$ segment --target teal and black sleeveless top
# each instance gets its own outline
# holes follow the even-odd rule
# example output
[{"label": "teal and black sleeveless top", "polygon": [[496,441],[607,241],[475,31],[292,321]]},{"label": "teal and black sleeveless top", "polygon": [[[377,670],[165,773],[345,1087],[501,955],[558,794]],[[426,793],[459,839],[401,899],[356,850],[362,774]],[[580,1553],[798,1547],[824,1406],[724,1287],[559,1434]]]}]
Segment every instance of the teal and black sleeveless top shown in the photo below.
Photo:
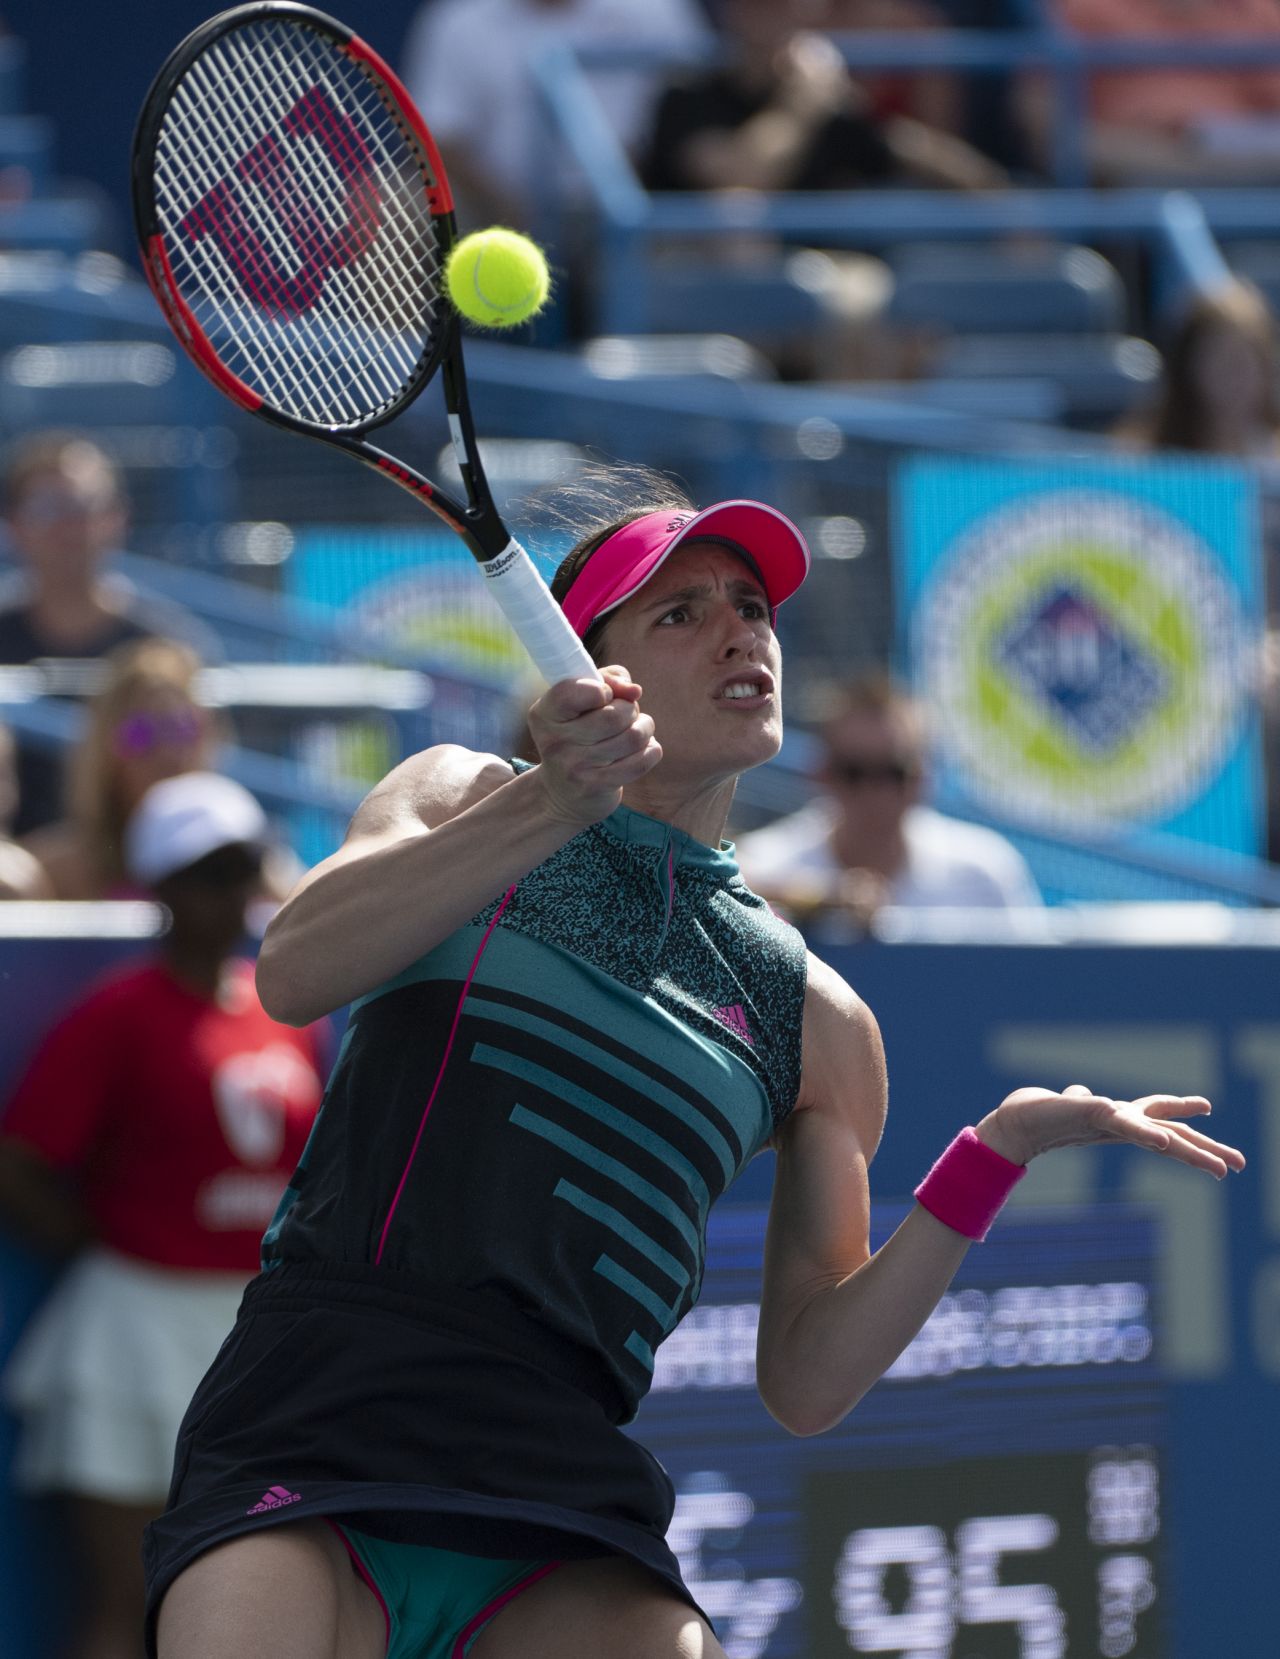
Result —
[{"label": "teal and black sleeveless top", "polygon": [[311,1140],[262,1247],[264,1271],[285,1263],[356,1263],[515,1311],[597,1356],[616,1389],[615,1420],[629,1421],[651,1381],[655,1349],[696,1301],[702,1277],[708,1209],[788,1116],[799,1089],[806,956],[801,938],[743,884],[729,844],[714,850],[660,821],[624,807],[578,835],[411,968],[356,1002]]}]

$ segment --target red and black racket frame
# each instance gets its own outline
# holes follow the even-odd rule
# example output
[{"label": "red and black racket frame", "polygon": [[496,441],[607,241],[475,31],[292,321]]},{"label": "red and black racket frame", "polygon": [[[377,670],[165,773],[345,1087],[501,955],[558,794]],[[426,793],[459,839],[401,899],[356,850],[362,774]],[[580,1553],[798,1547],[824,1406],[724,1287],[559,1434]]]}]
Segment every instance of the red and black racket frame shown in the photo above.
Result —
[{"label": "red and black racket frame", "polygon": [[[262,0],[225,11],[196,29],[174,49],[157,74],[138,117],[132,149],[131,181],[134,216],[144,274],[167,321],[194,364],[234,403],[276,427],[320,440],[349,454],[406,490],[460,535],[478,562],[485,563],[506,549],[511,536],[499,517],[480,463],[465,374],[459,318],[443,297],[439,324],[399,395],[372,419],[346,426],[331,426],[291,416],[273,408],[222,362],[177,288],[154,196],[155,155],[163,119],[175,89],[201,55],[222,37],[253,22],[287,22],[322,34],[368,71],[390,113],[422,154],[426,196],[443,264],[458,237],[451,189],[435,141],[400,79],[380,55],[344,24],[313,8],[287,0]],[[411,405],[438,370],[467,500],[465,505],[420,473],[368,442],[364,435],[395,418]]]}]

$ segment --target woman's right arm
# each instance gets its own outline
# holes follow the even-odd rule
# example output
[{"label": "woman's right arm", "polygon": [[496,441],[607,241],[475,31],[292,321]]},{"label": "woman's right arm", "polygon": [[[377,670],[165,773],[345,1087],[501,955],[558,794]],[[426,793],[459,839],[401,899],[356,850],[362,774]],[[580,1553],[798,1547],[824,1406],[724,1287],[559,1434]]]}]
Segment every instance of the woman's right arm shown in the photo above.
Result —
[{"label": "woman's right arm", "polygon": [[273,1017],[291,1025],[305,1026],[400,973],[586,827],[616,809],[624,785],[645,774],[661,757],[650,718],[638,712],[639,690],[622,669],[605,669],[603,682],[566,681],[550,689],[530,711],[529,722],[542,762],[517,776],[507,762],[448,744],[408,759],[376,787],[357,811],[342,847],[306,875],[268,925],[258,960],[257,983],[262,1004]]}]

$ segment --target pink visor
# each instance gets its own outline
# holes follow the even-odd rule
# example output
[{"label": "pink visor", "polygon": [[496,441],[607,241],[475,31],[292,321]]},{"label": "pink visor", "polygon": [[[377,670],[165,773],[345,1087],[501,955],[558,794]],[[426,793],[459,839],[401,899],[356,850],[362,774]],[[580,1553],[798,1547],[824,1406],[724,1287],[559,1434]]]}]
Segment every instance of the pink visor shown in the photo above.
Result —
[{"label": "pink visor", "polygon": [[663,509],[639,517],[608,537],[587,561],[562,601],[562,607],[578,638],[584,637],[594,621],[625,602],[653,577],[672,551],[688,540],[710,540],[728,543],[746,555],[759,571],[771,612],[798,589],[808,573],[811,558],[804,537],[794,524],[774,508],[751,500],[730,500],[697,512]]}]

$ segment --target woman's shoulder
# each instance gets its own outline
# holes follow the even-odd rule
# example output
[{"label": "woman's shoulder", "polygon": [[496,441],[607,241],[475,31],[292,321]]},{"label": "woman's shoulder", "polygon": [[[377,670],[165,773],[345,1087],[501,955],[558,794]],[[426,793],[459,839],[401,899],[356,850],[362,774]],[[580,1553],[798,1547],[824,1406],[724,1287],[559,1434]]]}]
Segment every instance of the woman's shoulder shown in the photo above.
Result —
[{"label": "woman's shoulder", "polygon": [[54,897],[53,885],[43,866],[33,853],[15,841],[0,838],[0,899],[17,900],[44,900]]},{"label": "woman's shoulder", "polygon": [[385,777],[364,800],[351,827],[356,836],[378,835],[408,821],[435,828],[488,796],[515,775],[512,764],[498,756],[451,743],[435,745],[410,756]]},{"label": "woman's shoulder", "polygon": [[52,891],[52,897],[62,900],[92,900],[102,897],[102,879],[98,861],[94,858],[90,836],[84,827],[71,818],[44,825],[21,839],[20,844],[39,864]]}]

